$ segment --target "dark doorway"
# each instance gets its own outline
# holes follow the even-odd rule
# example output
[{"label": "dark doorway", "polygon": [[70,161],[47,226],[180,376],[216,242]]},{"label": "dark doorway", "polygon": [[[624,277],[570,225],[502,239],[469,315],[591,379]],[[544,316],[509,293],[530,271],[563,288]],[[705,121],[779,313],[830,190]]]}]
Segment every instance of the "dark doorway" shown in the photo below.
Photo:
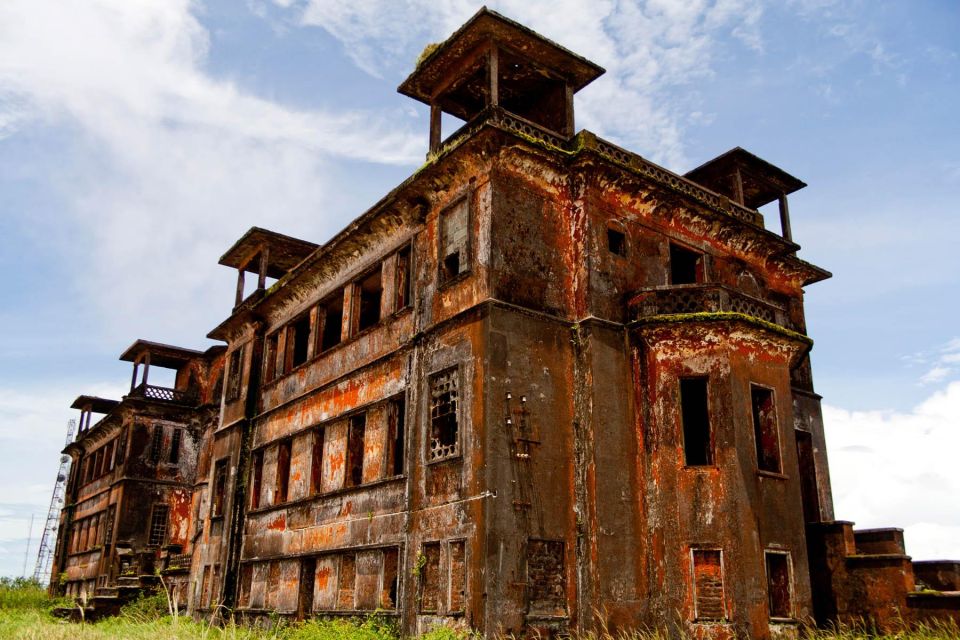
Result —
[{"label": "dark doorway", "polygon": [[298,601],[296,619],[300,621],[304,620],[310,617],[313,609],[315,577],[316,573],[316,559],[311,557],[301,559]]}]

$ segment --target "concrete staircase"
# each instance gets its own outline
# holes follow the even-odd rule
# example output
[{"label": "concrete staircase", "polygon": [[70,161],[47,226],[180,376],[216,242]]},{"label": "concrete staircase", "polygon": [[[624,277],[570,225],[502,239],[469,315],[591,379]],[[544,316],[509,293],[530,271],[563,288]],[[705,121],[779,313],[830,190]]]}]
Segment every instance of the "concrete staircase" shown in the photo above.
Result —
[{"label": "concrete staircase", "polygon": [[902,529],[891,528],[855,530],[852,522],[835,521],[809,524],[807,533],[815,616],[819,624],[862,624],[881,631],[892,631],[907,625],[950,619],[960,623],[960,561],[941,561],[915,562],[906,553]]}]

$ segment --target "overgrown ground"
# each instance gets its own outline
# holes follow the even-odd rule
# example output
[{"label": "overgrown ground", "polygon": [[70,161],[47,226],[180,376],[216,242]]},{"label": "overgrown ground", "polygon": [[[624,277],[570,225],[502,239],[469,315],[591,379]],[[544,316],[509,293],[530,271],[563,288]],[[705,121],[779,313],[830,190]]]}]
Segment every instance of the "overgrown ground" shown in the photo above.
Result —
[{"label": "overgrown ground", "polygon": [[[162,595],[142,599],[126,607],[121,615],[95,623],[68,623],[52,616],[51,609],[69,602],[50,599],[38,585],[29,581],[0,579],[0,639],[35,640],[362,640],[400,640],[395,628],[386,620],[375,616],[362,620],[326,620],[294,625],[278,623],[271,629],[253,629],[232,624],[217,626],[196,622],[183,616],[171,617]],[[889,640],[960,640],[960,627],[951,624],[884,636]],[[814,631],[806,635],[811,640],[865,640],[872,636],[852,629],[844,629],[834,632]],[[608,634],[591,635],[577,640],[665,640],[667,636],[654,633],[635,633],[615,636]],[[418,640],[474,640],[441,628],[423,636]]]}]

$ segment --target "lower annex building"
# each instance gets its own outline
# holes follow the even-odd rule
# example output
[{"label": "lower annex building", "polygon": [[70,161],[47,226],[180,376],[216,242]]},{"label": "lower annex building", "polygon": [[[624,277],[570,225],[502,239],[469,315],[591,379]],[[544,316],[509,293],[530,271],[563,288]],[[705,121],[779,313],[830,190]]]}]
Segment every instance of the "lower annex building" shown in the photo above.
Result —
[{"label": "lower annex building", "polygon": [[[399,92],[430,105],[430,151],[425,165],[323,246],[253,227],[219,261],[239,272],[233,312],[207,336],[224,343],[202,352],[139,340],[120,357],[135,364],[130,393],[119,401],[80,396],[81,431],[65,451],[73,460],[55,558],[54,587],[108,611],[129,594],[161,581],[195,616],[210,616],[224,607],[246,620],[384,612],[412,634],[441,623],[491,633],[552,633],[595,629],[602,621],[613,629],[658,627],[708,638],[794,636],[803,622],[869,620],[880,626],[959,615],[960,562],[911,562],[898,529],[860,531],[834,518],[820,404],[812,383],[802,289],[831,275],[799,258],[791,236],[787,197],[805,183],[740,147],[680,176],[574,126],[573,96],[604,69],[485,8],[443,43],[428,48]],[[148,385],[150,366],[176,370],[174,389]],[[780,232],[767,229],[759,207],[779,202]],[[467,123],[443,139],[442,112]],[[247,296],[245,273],[258,279]]]}]

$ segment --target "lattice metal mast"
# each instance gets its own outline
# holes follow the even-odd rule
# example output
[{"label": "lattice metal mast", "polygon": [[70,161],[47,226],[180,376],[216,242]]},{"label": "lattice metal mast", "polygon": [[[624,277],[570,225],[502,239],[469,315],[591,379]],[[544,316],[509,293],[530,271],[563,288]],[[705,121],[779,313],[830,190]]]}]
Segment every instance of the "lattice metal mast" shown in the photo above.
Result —
[{"label": "lattice metal mast", "polygon": [[[44,586],[50,582],[51,564],[55,547],[60,514],[63,505],[66,482],[68,477],[71,461],[70,456],[62,455],[60,459],[60,464],[41,540],[33,578]],[[66,446],[72,442],[76,426],[76,419],[70,419],[67,425]]]}]

